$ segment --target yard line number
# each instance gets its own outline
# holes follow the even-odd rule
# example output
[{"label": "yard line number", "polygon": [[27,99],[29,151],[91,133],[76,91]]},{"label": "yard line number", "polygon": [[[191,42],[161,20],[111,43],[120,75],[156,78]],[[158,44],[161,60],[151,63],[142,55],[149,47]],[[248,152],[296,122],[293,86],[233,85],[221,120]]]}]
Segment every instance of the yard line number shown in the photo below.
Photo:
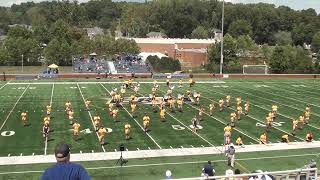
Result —
[{"label": "yard line number", "polygon": [[4,137],[12,136],[16,133],[13,131],[3,131],[1,134],[1,136],[6,136]]}]

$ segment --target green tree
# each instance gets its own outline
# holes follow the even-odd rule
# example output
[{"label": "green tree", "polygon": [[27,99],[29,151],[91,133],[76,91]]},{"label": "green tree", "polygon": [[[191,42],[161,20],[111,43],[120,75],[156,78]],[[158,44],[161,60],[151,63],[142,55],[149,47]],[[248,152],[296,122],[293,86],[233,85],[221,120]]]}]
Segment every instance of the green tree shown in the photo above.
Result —
[{"label": "green tree", "polygon": [[218,44],[211,44],[208,49],[208,54],[209,64],[212,64],[209,66],[211,69],[211,65],[215,64],[219,64],[220,63],[221,55],[221,43],[216,43]]},{"label": "green tree", "polygon": [[319,52],[320,50],[320,31],[319,31],[313,36],[311,46],[313,52]]},{"label": "green tree", "polygon": [[130,39],[131,40],[120,38],[116,40],[113,45],[114,49],[114,54],[138,54],[140,52],[140,48],[139,47],[135,41]]},{"label": "green tree", "polygon": [[249,21],[240,19],[241,20],[237,20],[231,23],[228,29],[228,34],[229,32],[231,36],[236,37],[243,35],[249,35],[249,37],[252,33],[252,27],[250,22]]},{"label": "green tree", "polygon": [[164,73],[171,72],[180,71],[181,69],[181,65],[179,61],[169,57],[163,57],[160,59],[156,56],[148,56],[146,62],[147,60],[147,63],[151,64],[152,67],[154,71],[159,72],[166,72]]},{"label": "green tree", "polygon": [[254,51],[258,49],[257,46],[252,38],[248,35],[242,35],[238,37],[236,41],[237,41],[237,53],[241,56],[247,57]]},{"label": "green tree", "polygon": [[56,38],[54,38],[54,39],[50,41],[48,45],[44,51],[44,54],[48,62],[46,63],[55,63],[61,66],[64,65],[71,65],[71,56],[72,58],[71,52],[72,50],[69,45],[65,40],[60,41]]},{"label": "green tree", "polygon": [[289,68],[289,58],[287,54],[286,53],[284,48],[280,46],[277,46],[274,50],[274,51],[270,60],[269,64],[273,73],[279,73],[277,74],[287,73]]},{"label": "green tree", "polygon": [[18,25],[16,26],[9,29],[11,30],[9,30],[7,35],[9,36],[7,37],[14,37],[19,38],[17,37],[26,38],[24,39],[30,38],[32,34],[31,31],[29,31],[26,27]]},{"label": "green tree", "polygon": [[198,26],[197,28],[193,30],[191,34],[191,38],[202,39],[207,39],[209,37],[208,32],[203,26]]},{"label": "green tree", "polygon": [[313,71],[313,66],[312,59],[309,55],[308,51],[305,50],[301,47],[297,47],[299,48],[295,48],[295,57],[291,59],[290,60],[290,70],[294,73],[312,73]]},{"label": "green tree", "polygon": [[276,45],[291,45],[293,42],[291,32],[280,31],[278,32],[273,35],[274,39]]},{"label": "green tree", "polygon": [[236,54],[238,50],[237,47],[237,39],[233,38],[231,35],[227,34],[224,37],[224,65],[228,64],[231,60],[232,61],[236,60],[237,56]]}]

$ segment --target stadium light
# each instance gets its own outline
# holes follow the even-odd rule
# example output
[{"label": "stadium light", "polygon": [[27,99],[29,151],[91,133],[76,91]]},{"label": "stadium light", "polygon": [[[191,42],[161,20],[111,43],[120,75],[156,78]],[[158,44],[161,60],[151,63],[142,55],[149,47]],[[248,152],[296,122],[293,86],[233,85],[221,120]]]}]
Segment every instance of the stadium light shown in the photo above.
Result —
[{"label": "stadium light", "polygon": [[222,29],[221,27],[222,32],[221,47],[221,52],[220,67],[220,75],[222,75],[223,71],[223,47],[224,31],[224,0],[222,2]]}]

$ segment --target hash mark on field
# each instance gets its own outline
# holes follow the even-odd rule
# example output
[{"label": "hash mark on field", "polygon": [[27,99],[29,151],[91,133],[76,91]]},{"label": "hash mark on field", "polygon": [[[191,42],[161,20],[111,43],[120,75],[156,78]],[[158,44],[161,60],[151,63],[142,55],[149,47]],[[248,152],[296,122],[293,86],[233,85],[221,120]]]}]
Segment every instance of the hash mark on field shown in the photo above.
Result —
[{"label": "hash mark on field", "polygon": [[8,157],[12,156],[10,155],[12,154],[8,154]]},{"label": "hash mark on field", "polygon": [[148,147],[149,150],[152,150],[150,149],[152,148]]},{"label": "hash mark on field", "polygon": [[171,149],[174,149],[172,148],[174,147],[170,146]]},{"label": "hash mark on field", "polygon": [[141,151],[139,150],[141,149],[137,148],[138,151]]}]

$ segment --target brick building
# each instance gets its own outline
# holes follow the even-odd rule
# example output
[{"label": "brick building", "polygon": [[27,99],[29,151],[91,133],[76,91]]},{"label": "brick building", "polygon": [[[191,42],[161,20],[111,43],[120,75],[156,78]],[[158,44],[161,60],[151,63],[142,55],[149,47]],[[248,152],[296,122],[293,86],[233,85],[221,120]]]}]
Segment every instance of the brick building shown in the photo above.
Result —
[{"label": "brick building", "polygon": [[195,68],[199,67],[203,64],[206,64],[208,60],[207,47],[213,44],[217,41],[214,39],[183,39],[149,38],[133,38],[139,46],[141,52],[159,52],[168,55],[168,56],[179,60],[184,68]]}]

